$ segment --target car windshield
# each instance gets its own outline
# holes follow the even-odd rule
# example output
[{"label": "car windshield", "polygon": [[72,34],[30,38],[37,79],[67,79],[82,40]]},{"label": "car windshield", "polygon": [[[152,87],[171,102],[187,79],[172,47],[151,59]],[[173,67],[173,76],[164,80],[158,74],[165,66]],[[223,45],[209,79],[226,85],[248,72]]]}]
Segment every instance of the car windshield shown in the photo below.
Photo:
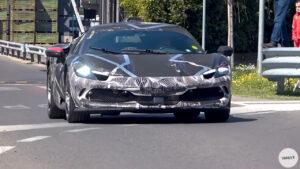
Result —
[{"label": "car windshield", "polygon": [[82,48],[84,53],[99,53],[97,52],[106,53],[134,53],[138,54],[142,53],[163,54],[169,54],[167,53],[176,54],[188,53],[195,54],[202,53],[202,49],[196,40],[182,33],[177,32],[173,31],[158,31],[149,31],[123,30],[121,31],[109,31],[91,32],[87,39],[88,39]]}]

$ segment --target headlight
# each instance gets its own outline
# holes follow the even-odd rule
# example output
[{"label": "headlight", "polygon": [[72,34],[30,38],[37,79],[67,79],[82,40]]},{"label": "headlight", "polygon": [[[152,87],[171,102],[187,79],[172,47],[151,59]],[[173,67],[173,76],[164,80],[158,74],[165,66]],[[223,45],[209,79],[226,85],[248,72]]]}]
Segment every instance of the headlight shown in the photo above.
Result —
[{"label": "headlight", "polygon": [[227,75],[229,75],[231,72],[230,67],[231,66],[222,64],[219,68],[218,66],[215,76],[216,78],[221,77]]},{"label": "headlight", "polygon": [[79,61],[78,61],[73,64],[74,70],[77,76],[85,78],[94,79],[96,79],[92,72],[91,68],[88,66]]},{"label": "headlight", "polygon": [[204,72],[203,75],[207,75],[214,74],[216,71],[216,69],[211,69],[211,70]]},{"label": "headlight", "polygon": [[207,71],[203,73],[204,78],[209,79],[213,77],[214,76],[216,78],[221,77],[225,75],[229,75],[230,73],[230,66],[227,64],[221,64],[220,66],[215,69],[212,69]]},{"label": "headlight", "polygon": [[110,73],[108,72],[102,72],[96,71],[92,71],[92,72],[96,77],[98,80],[105,81],[108,79]]},{"label": "headlight", "polygon": [[208,79],[212,78],[215,74],[216,73],[216,69],[212,69],[203,73],[204,78]]},{"label": "headlight", "polygon": [[89,66],[79,61],[75,61],[77,62],[74,62],[72,66],[73,66],[75,73],[78,77],[81,77],[95,80],[99,80],[104,81],[108,79],[110,73],[106,71],[101,72],[99,71],[92,70]]},{"label": "headlight", "polygon": [[84,65],[86,66],[83,66],[75,70],[78,75],[82,77],[87,77],[91,75],[91,70],[88,66]]}]

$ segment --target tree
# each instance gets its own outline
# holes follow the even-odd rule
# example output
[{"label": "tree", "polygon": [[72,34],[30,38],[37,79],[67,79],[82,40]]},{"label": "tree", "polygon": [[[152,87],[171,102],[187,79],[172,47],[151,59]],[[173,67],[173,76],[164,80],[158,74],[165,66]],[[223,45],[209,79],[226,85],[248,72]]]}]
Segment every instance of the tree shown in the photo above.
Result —
[{"label": "tree", "polygon": [[124,8],[126,12],[126,15],[127,17],[138,16],[139,10],[138,6],[139,0],[121,0],[120,2],[120,6]]}]

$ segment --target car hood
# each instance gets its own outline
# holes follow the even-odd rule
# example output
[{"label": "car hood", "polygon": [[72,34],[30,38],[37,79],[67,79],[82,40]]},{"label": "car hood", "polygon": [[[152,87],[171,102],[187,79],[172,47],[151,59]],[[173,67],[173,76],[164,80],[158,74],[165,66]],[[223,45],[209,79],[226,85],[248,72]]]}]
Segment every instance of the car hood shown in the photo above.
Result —
[{"label": "car hood", "polygon": [[94,72],[104,72],[110,75],[117,75],[137,77],[165,77],[188,76],[192,76],[197,74],[201,74],[225,62],[228,63],[226,57],[216,53],[214,54],[120,54],[116,55],[108,54],[84,54],[81,58],[85,64],[91,67]]}]

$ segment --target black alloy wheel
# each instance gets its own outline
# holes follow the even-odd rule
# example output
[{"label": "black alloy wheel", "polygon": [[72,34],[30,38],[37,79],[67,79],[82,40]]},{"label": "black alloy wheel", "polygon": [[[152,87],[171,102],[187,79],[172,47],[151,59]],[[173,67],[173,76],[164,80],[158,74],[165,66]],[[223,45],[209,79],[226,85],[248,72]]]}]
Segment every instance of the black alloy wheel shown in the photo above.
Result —
[{"label": "black alloy wheel", "polygon": [[229,101],[229,102],[226,107],[227,108],[224,108],[216,110],[210,110],[205,112],[205,117],[208,122],[224,122],[228,121],[229,117],[230,117],[230,113],[231,101]]},{"label": "black alloy wheel", "polygon": [[49,71],[47,74],[47,97],[48,102],[47,113],[49,118],[51,119],[55,119],[64,118],[65,116],[65,112],[57,107],[54,100],[53,87],[52,83],[51,82],[51,77]]},{"label": "black alloy wheel", "polygon": [[208,122],[225,122],[229,119],[230,115],[230,109],[221,109],[219,110],[209,111],[205,112],[205,117]]}]

